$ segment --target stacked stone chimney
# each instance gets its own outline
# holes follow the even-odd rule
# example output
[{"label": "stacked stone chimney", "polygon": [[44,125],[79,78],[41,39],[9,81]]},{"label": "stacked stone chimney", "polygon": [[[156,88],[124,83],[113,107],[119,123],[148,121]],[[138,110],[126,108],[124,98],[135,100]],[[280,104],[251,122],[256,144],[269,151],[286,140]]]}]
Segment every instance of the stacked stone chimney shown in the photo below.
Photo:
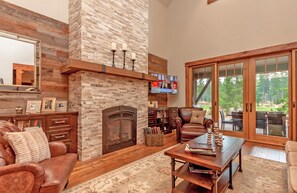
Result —
[{"label": "stacked stone chimney", "polygon": [[[93,0],[71,0],[69,7],[69,34],[70,32],[69,42],[70,58],[72,58],[111,66],[112,62],[111,43],[113,42],[117,43],[117,50],[115,59],[116,67],[122,68],[123,64],[122,43],[126,43],[128,48],[126,59],[126,64],[127,70],[131,70],[131,53],[134,52],[138,55],[135,65],[135,71],[144,73],[148,72],[147,60],[148,50],[148,0],[118,0],[116,1],[104,0],[97,1]],[[146,81],[131,78],[119,77],[112,75],[100,74],[93,72],[80,71],[70,75],[69,80],[69,109],[79,111],[78,130],[78,151],[80,160],[85,160],[102,155],[102,110],[115,106],[125,105],[137,108],[137,143],[139,144],[144,142],[143,128],[147,126],[147,116],[148,84]]]}]

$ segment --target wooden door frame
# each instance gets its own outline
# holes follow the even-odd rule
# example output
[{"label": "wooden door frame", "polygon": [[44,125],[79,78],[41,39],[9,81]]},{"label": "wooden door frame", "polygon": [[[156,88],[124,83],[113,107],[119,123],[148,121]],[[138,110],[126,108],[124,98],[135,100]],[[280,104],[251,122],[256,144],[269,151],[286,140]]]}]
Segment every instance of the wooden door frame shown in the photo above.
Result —
[{"label": "wooden door frame", "polygon": [[[292,92],[292,70],[291,53],[287,51],[283,52],[279,52],[274,54],[267,54],[263,56],[255,57],[250,57],[249,60],[249,86],[248,90],[249,96],[249,103],[252,103],[253,109],[253,110],[249,115],[249,133],[248,140],[251,141],[279,145],[284,145],[286,141],[292,139],[292,133],[293,129],[292,120],[293,119],[291,110]],[[289,118],[288,125],[292,125],[288,128],[288,134],[289,132],[288,138],[284,137],[265,135],[257,135],[255,130],[256,126],[256,110],[255,112],[256,103],[255,98],[256,100],[256,92],[255,88],[256,86],[256,82],[255,75],[256,77],[255,64],[256,60],[258,60],[277,57],[281,57],[282,56],[288,56],[288,70],[289,74],[288,81],[289,79],[288,87],[289,99],[288,106],[289,110],[288,115],[289,113]]]},{"label": "wooden door frame", "polygon": [[296,68],[297,62],[297,49],[294,50],[293,49],[291,54],[292,54],[291,77],[291,83],[292,81],[291,89],[292,87],[291,92],[292,92],[291,95],[292,97],[291,102],[292,102],[291,106],[290,110],[291,108],[292,121],[291,119],[292,129],[292,135],[291,139],[295,141],[297,140],[297,130],[296,132],[297,126],[297,111],[296,107],[297,97],[297,77],[296,79],[297,73],[297,66]]},{"label": "wooden door frame", "polygon": [[[245,104],[248,99],[247,95],[243,93],[243,132],[237,132],[225,130],[220,130],[224,135],[247,138],[248,136],[248,121],[247,123],[248,118],[246,112],[246,108]],[[248,60],[244,58],[242,59],[236,59],[222,62],[218,62],[216,66],[217,68],[216,75],[219,75],[219,66],[226,65],[230,64],[243,63],[243,70],[242,74],[243,78],[243,89],[244,91],[247,90],[247,79],[245,75],[248,72],[246,72],[248,64]],[[218,115],[219,113],[219,83],[218,85],[219,79],[221,77],[217,76],[216,79],[216,85],[213,87],[216,87],[217,93],[215,100],[218,101],[217,104],[216,114]],[[214,121],[218,122],[219,121],[218,116],[217,119]]]},{"label": "wooden door frame", "polygon": [[[189,78],[188,74],[190,68],[195,67],[201,66],[209,64],[216,64],[220,62],[230,61],[238,59],[247,59],[255,57],[259,57],[263,56],[266,57],[270,55],[285,52],[291,52],[291,82],[292,82],[290,94],[292,103],[289,109],[291,109],[291,119],[292,119],[291,123],[292,127],[290,127],[292,135],[291,139],[295,141],[297,140],[297,81],[297,77],[296,79],[297,73],[297,42],[291,42],[289,43],[272,46],[251,50],[235,53],[214,57],[211,58],[201,59],[194,61],[188,62],[185,64],[186,90],[186,105],[191,107],[192,99],[192,92],[191,95],[189,89],[193,87],[188,87],[189,83]],[[213,108],[217,113],[218,107],[214,100]],[[213,116],[214,121],[218,121],[218,116],[216,112]],[[214,92],[216,99],[217,97],[217,89]],[[217,85],[217,82],[214,82],[214,86]],[[264,141],[263,143],[269,143]],[[217,69],[214,70],[217,71]],[[295,107],[292,106],[295,105]]]},{"label": "wooden door frame", "polygon": [[186,97],[185,95],[186,103],[186,107],[192,107],[193,105],[193,90],[192,92],[193,84],[193,80],[192,82],[193,76],[192,78],[193,68],[211,67],[212,69],[212,109],[212,119],[215,120],[219,117],[218,116],[215,112],[216,112],[217,105],[217,101],[213,100],[216,99],[213,97],[217,95],[217,92],[215,86],[213,86],[217,84],[216,81],[215,76],[217,75],[216,72],[216,63],[212,63],[208,64],[205,64],[196,66],[186,67]]}]

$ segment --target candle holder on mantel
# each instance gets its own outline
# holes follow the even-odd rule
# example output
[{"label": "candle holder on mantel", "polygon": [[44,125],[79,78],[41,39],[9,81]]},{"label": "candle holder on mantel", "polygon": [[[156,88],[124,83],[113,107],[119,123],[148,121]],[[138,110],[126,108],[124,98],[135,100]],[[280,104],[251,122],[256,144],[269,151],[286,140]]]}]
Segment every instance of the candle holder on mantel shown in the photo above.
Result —
[{"label": "candle holder on mantel", "polygon": [[112,58],[112,67],[115,67],[115,54],[116,50],[113,49],[111,50],[113,55]]},{"label": "candle holder on mantel", "polygon": [[127,69],[125,67],[125,59],[127,50],[122,50],[123,54],[123,69]]},{"label": "candle holder on mantel", "polygon": [[132,71],[134,71],[134,69],[135,59],[131,59],[132,63]]}]

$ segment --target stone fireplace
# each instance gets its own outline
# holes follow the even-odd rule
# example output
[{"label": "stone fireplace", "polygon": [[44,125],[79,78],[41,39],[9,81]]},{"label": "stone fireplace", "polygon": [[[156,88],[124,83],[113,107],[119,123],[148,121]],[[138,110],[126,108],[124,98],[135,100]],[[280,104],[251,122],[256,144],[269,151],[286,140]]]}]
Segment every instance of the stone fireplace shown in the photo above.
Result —
[{"label": "stone fireplace", "polygon": [[[117,1],[103,0],[98,1],[86,0],[74,0],[69,2],[69,44],[70,58],[110,66],[112,65],[112,55],[110,48],[112,42],[117,43],[117,51],[115,57],[115,62],[116,68],[123,68],[123,55],[121,51],[121,44],[126,42],[128,49],[126,56],[126,62],[127,74],[131,69],[132,63],[130,59],[132,51],[137,54],[137,59],[135,63],[135,71],[141,73],[148,73],[147,59],[148,51],[148,0],[121,0]],[[73,73],[69,76],[69,109],[79,111],[78,124],[78,152],[80,161],[103,155],[103,142],[104,138],[103,125],[104,123],[102,114],[104,110],[112,107],[124,105],[137,109],[136,130],[136,144],[140,144],[144,143],[144,139],[143,128],[147,126],[147,118],[148,84],[146,80],[142,80],[138,78],[118,76],[81,70],[77,72]]]},{"label": "stone fireplace", "polygon": [[103,110],[102,114],[103,118],[103,154],[109,153],[118,150],[131,146],[136,145],[137,119],[137,109],[132,107],[122,105],[122,106],[113,107]]}]

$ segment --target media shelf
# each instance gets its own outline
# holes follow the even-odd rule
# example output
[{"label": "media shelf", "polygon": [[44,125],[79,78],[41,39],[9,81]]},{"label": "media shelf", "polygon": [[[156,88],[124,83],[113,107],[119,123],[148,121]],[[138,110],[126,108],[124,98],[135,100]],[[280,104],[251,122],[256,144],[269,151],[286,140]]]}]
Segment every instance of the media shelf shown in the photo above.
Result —
[{"label": "media shelf", "polygon": [[[198,192],[205,193],[213,193],[212,188],[214,184],[212,177],[212,175],[208,174],[203,174],[191,173],[188,168],[189,164],[187,163],[182,166],[173,172],[174,177],[175,176],[183,179],[183,181],[178,184],[173,190],[173,193],[194,193]],[[229,183],[228,184],[229,178],[229,168],[227,168],[220,177],[219,181],[218,182],[218,192],[224,192],[224,190],[228,187]],[[233,171],[232,169],[232,175],[234,175],[238,169],[239,165],[238,163],[234,162],[232,164]]]},{"label": "media shelf", "polygon": [[153,126],[160,127],[160,128],[164,134],[171,133],[173,129],[176,129],[176,125],[174,119],[176,118],[177,114],[177,107],[165,107],[163,108],[150,108],[148,111],[148,126],[151,127],[155,127]]}]

